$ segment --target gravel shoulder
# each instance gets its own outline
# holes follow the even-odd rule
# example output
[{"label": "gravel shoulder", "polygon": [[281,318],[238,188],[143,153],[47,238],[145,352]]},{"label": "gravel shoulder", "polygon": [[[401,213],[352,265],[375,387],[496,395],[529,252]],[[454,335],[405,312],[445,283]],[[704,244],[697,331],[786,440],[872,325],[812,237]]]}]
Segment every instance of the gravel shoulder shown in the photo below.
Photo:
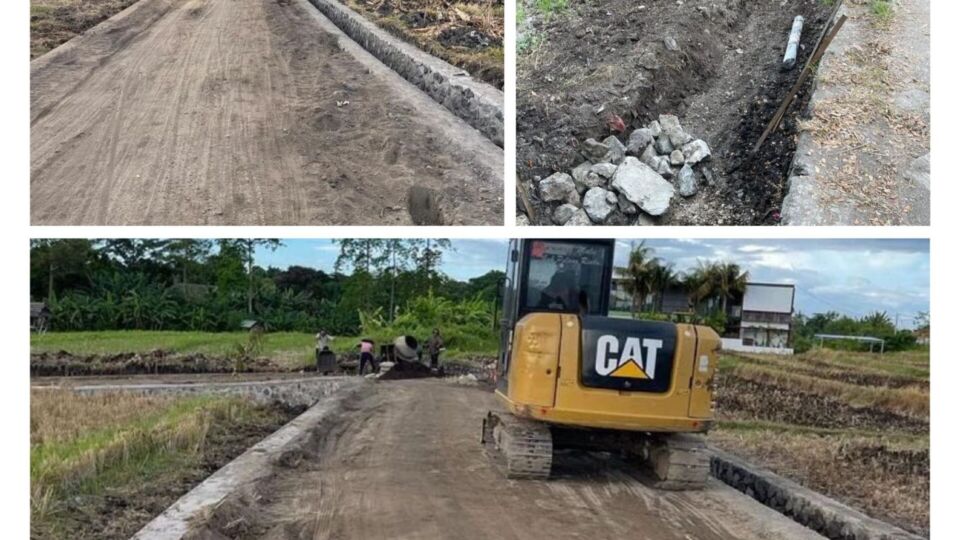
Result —
[{"label": "gravel shoulder", "polygon": [[424,192],[439,212],[435,225],[502,224],[502,150],[368,55],[301,0],[145,0],[31,63],[31,223],[46,225],[413,225],[408,201],[414,191],[421,206]]},{"label": "gravel shoulder", "polygon": [[243,530],[218,531],[243,538],[491,538],[609,538],[642,535],[647,538],[672,539],[817,538],[815,534],[716,481],[704,491],[692,493],[666,493],[652,490],[635,477],[632,468],[597,455],[573,454],[565,457],[562,477],[548,482],[508,481],[502,478],[483,454],[478,440],[480,421],[488,408],[495,405],[492,392],[439,380],[408,380],[377,383],[365,396],[351,403],[310,455],[298,465],[282,471],[258,488],[259,497],[242,505]]}]

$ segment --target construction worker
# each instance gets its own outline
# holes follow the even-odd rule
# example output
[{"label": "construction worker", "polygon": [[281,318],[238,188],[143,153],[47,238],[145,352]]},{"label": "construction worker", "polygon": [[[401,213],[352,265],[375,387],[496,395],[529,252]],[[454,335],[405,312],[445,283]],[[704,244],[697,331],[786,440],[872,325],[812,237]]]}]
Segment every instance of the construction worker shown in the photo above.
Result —
[{"label": "construction worker", "polygon": [[358,370],[358,375],[362,376],[364,372],[366,364],[369,362],[371,367],[371,372],[377,372],[377,367],[373,352],[374,343],[372,340],[364,339],[359,343],[360,353],[360,360]]},{"label": "construction worker", "polygon": [[427,346],[430,357],[430,367],[434,369],[438,367],[439,361],[439,353],[444,349],[444,344],[438,328],[435,328],[431,337],[428,341]]},{"label": "construction worker", "polygon": [[333,336],[329,335],[324,329],[321,329],[315,336],[316,343],[315,350],[315,359],[318,371],[320,370],[320,361],[322,353],[330,351],[330,343],[334,340]]}]

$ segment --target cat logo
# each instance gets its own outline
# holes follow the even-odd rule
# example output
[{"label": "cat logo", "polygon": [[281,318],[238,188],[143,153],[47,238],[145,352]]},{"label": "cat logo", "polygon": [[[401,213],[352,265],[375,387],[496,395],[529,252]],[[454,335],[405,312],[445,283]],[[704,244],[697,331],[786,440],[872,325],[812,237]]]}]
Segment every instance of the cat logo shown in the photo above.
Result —
[{"label": "cat logo", "polygon": [[621,352],[620,342],[616,336],[610,335],[604,335],[597,339],[595,366],[595,371],[600,376],[639,379],[652,379],[656,378],[657,353],[663,346],[663,340],[657,339],[631,337],[627,338]]}]

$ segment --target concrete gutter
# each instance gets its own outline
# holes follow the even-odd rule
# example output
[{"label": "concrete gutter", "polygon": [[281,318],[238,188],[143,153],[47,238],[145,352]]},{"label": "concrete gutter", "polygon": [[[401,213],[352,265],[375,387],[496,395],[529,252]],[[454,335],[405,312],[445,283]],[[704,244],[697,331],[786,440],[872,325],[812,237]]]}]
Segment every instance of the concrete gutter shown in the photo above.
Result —
[{"label": "concrete gutter", "polygon": [[322,398],[308,410],[269,436],[217,471],[182,497],[133,536],[133,540],[176,540],[199,532],[220,505],[230,497],[244,491],[254,489],[258,484],[272,476],[276,468],[300,455],[318,432],[322,431],[326,419],[341,409],[341,403],[365,384],[358,378],[345,378],[338,387],[340,391],[335,395]]},{"label": "concrete gutter", "polygon": [[485,83],[475,80],[464,70],[451,65],[391,35],[354,11],[335,0],[307,0],[346,34],[374,56],[401,76],[427,94],[434,100],[479,131],[499,147],[504,146],[503,92]]},{"label": "concrete gutter", "polygon": [[[356,377],[309,377],[305,378],[234,382],[168,383],[129,384],[105,384],[72,386],[68,388],[75,393],[88,395],[119,392],[143,395],[172,395],[176,396],[195,395],[230,395],[248,398],[261,403],[280,402],[288,406],[308,406],[343,389],[352,387],[359,383],[360,379]],[[36,389],[56,389],[60,387],[37,387]]]},{"label": "concrete gutter", "polygon": [[714,477],[788,517],[828,538],[835,540],[919,540],[923,538],[871,517],[850,507],[780,476],[768,470],[756,467],[737,457],[712,447],[711,472]]}]

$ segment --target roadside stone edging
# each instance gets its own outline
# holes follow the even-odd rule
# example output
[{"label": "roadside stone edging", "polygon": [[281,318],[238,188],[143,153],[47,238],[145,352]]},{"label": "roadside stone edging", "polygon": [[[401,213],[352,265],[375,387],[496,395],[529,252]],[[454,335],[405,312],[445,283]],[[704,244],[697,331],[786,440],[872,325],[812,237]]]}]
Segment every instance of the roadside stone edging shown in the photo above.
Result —
[{"label": "roadside stone edging", "polygon": [[391,35],[348,7],[334,0],[307,0],[346,34],[386,65],[427,94],[436,101],[479,131],[498,146],[504,146],[503,92],[485,83],[475,80],[463,70],[429,54]]},{"label": "roadside stone edging", "polygon": [[765,469],[755,467],[737,457],[715,448],[711,448],[711,473],[714,477],[801,524],[833,540],[919,540],[923,538],[889,524],[870,517],[854,509]]},{"label": "roadside stone edging", "polygon": [[326,395],[305,412],[270,435],[218,470],[183,496],[134,535],[131,540],[173,540],[188,537],[203,527],[219,506],[231,496],[243,490],[249,490],[272,475],[275,469],[291,456],[297,455],[312,439],[315,431],[322,429],[324,418],[340,409],[341,402],[362,385],[360,378],[345,379],[330,392],[341,390],[335,395]]},{"label": "roadside stone edging", "polygon": [[359,378],[353,377],[312,377],[300,379],[285,379],[258,381],[195,383],[177,383],[169,384],[159,383],[141,384],[77,386],[70,388],[73,392],[85,395],[117,392],[132,393],[143,395],[234,395],[248,398],[261,403],[279,402],[289,406],[311,406],[320,399],[335,394],[343,388],[358,384]]}]

